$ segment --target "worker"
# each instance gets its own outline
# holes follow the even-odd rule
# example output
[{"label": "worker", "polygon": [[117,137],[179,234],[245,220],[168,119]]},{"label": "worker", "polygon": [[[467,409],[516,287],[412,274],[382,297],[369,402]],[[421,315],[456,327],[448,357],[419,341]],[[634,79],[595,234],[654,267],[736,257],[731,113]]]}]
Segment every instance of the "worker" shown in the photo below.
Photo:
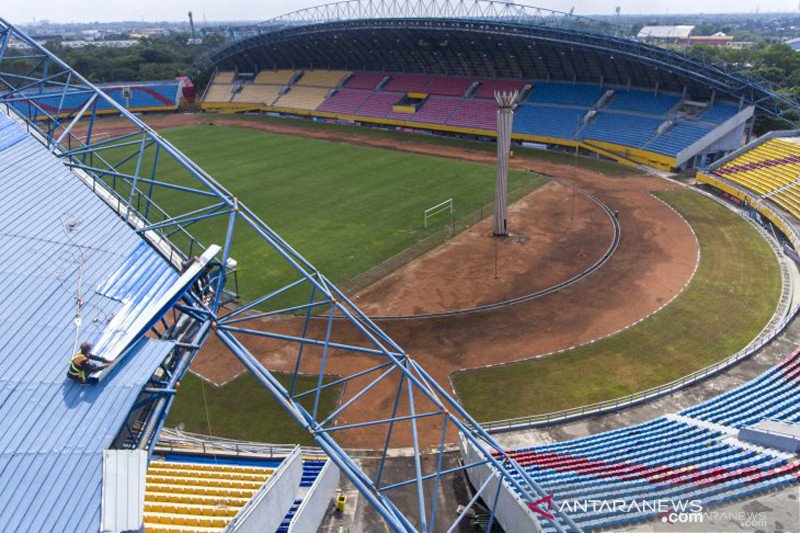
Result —
[{"label": "worker", "polygon": [[[80,346],[80,351],[74,355],[70,362],[67,377],[82,384],[97,384],[98,378],[89,375],[95,372],[107,368],[110,362],[104,358],[91,354],[92,343],[84,342]],[[99,364],[91,362],[96,360]]]}]

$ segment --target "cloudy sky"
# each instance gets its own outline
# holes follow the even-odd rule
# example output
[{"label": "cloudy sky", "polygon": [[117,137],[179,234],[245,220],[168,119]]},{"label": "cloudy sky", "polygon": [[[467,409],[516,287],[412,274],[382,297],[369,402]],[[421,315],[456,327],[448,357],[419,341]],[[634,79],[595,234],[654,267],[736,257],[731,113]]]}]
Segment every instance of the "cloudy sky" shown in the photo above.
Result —
[{"label": "cloudy sky", "polygon": [[[196,20],[266,20],[273,16],[296,9],[324,3],[319,0],[108,0],[0,0],[0,16],[16,23],[26,23],[42,19],[61,22],[140,20],[185,20],[187,11],[192,10]],[[564,1],[544,0],[532,0],[524,3],[565,11],[574,6],[577,14],[611,13],[616,5],[621,6],[623,13],[703,13],[734,12],[739,13],[754,12],[757,8],[762,12],[797,12],[800,7],[799,0],[568,0]]]}]

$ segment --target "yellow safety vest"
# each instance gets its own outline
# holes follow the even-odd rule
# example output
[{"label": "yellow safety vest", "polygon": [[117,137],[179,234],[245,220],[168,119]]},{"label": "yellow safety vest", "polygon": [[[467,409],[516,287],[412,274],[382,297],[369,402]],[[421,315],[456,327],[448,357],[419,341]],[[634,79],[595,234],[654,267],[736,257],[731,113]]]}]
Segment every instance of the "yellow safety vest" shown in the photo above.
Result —
[{"label": "yellow safety vest", "polygon": [[77,378],[84,383],[86,381],[86,377],[85,373],[78,365],[89,358],[81,352],[79,352],[71,359],[69,371],[69,374]]}]

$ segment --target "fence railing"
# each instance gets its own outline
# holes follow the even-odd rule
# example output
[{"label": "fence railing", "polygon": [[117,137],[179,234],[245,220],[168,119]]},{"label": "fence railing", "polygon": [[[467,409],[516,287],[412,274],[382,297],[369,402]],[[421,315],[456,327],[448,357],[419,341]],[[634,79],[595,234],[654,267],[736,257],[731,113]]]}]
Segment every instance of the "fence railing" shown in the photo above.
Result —
[{"label": "fence railing", "polygon": [[[255,455],[279,458],[288,456],[298,446],[294,444],[273,444],[234,440],[221,437],[216,437],[181,431],[170,428],[163,428],[159,435],[156,447],[159,452],[183,452],[222,453],[238,455]],[[325,456],[320,448],[300,446],[303,456]]]}]

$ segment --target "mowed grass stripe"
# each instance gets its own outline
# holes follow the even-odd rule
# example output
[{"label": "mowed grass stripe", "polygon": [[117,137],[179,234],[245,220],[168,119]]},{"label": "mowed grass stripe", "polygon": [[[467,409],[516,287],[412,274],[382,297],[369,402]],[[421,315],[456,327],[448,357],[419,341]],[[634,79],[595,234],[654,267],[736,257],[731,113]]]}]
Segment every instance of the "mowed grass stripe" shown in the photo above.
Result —
[{"label": "mowed grass stripe", "polygon": [[[460,221],[494,199],[495,169],[488,165],[271,133],[236,127],[191,126],[167,130],[164,135],[244,202],[290,244],[335,282],[346,282],[446,226],[447,216],[440,217],[431,228],[424,229],[422,217],[424,209],[452,197],[455,205],[455,218]],[[294,279],[279,259],[264,253],[255,234],[241,234],[232,252],[240,264],[239,281],[245,299],[267,293]],[[510,198],[514,200],[545,183],[546,178],[524,171],[511,171],[509,177]],[[202,243],[219,241],[225,219],[193,225],[190,230]],[[166,209],[178,207],[184,211],[204,205],[182,194],[161,190],[158,200]],[[165,163],[160,168],[161,172],[175,171]]]},{"label": "mowed grass stripe", "polygon": [[[477,140],[468,138],[421,134],[374,127],[326,122],[314,121],[306,119],[287,118],[262,115],[220,114],[220,118],[257,122],[279,126],[289,126],[295,128],[304,128],[311,131],[319,131],[352,135],[396,141],[400,144],[407,142],[496,153],[496,145],[491,142]],[[621,165],[609,160],[586,156],[575,156],[571,149],[566,148],[562,151],[546,150],[516,146],[512,147],[515,155],[557,164],[572,165],[602,173],[614,177],[641,175],[646,174],[639,169]]]},{"label": "mowed grass stripe", "polygon": [[[274,443],[295,443],[303,445],[314,445],[313,439],[251,374],[246,373],[221,387],[217,387],[192,374],[187,374],[182,381],[180,391],[176,396],[166,421],[168,427],[182,426],[186,431],[241,440]],[[320,421],[328,416],[338,405],[341,393],[341,386],[332,386],[322,392],[319,405]],[[296,393],[314,389],[317,384],[317,376],[297,376]],[[291,383],[291,374],[273,373],[278,381],[288,390]],[[308,395],[298,401],[310,412],[313,408],[315,395]],[[333,381],[336,377],[325,377],[325,383]]]},{"label": "mowed grass stripe", "polygon": [[609,338],[550,357],[455,374],[453,380],[461,402],[479,420],[493,420],[545,413],[612,399],[666,383],[728,357],[748,344],[770,320],[780,296],[780,270],[772,250],[759,233],[746,222],[721,205],[690,190],[660,192],[656,195],[676,209],[694,229],[701,247],[701,257],[696,274],[685,290],[668,306],[640,324]]}]

